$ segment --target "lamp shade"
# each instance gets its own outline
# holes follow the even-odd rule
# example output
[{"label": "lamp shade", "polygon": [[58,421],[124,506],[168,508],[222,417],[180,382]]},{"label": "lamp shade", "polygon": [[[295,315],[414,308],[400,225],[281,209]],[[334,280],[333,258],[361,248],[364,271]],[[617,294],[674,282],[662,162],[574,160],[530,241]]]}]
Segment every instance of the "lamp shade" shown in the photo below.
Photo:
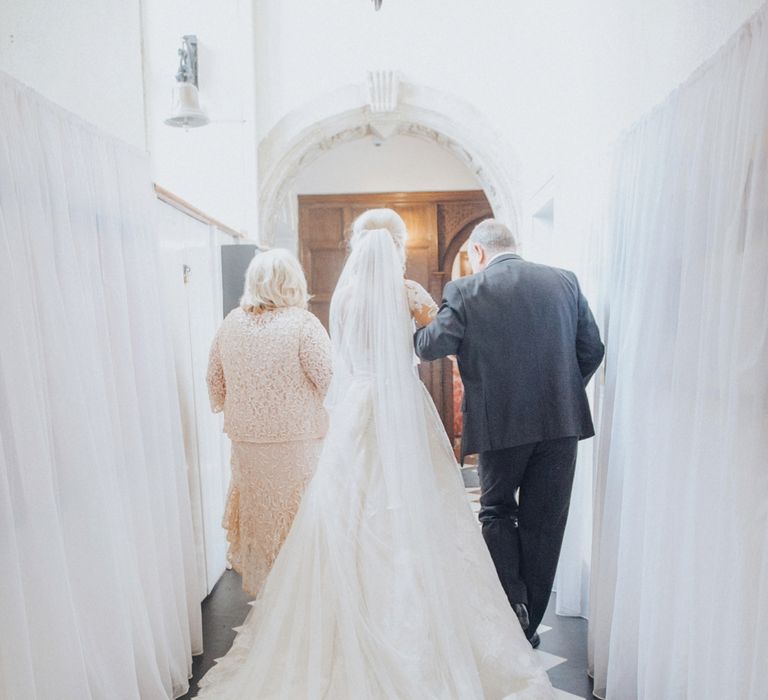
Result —
[{"label": "lamp shade", "polygon": [[209,123],[209,119],[200,106],[198,90],[194,84],[189,82],[178,82],[173,89],[172,98],[172,107],[171,116],[164,121],[168,126],[191,128],[203,126]]}]

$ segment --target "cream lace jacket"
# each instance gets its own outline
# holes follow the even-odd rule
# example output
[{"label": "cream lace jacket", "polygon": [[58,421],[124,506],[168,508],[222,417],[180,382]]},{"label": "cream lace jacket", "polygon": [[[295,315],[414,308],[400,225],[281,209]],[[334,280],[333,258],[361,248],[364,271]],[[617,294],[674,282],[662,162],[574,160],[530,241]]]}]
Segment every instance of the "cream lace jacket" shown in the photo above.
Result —
[{"label": "cream lace jacket", "polygon": [[214,338],[210,352],[207,379],[211,407],[214,412],[224,411],[224,430],[233,441],[269,443],[322,438],[327,430],[327,417],[323,402],[332,375],[330,340],[320,321],[309,312],[298,308],[283,308],[255,314],[237,308],[228,314]]}]

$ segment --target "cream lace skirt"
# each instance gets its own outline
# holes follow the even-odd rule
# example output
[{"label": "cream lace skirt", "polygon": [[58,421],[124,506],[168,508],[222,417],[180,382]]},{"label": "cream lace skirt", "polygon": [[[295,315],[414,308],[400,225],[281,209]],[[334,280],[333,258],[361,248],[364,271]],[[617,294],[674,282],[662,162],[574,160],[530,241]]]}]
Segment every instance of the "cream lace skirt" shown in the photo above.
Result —
[{"label": "cream lace skirt", "polygon": [[307,485],[313,476],[322,445],[322,439],[273,443],[232,442],[232,475],[223,523],[229,544],[228,558],[231,565],[242,577],[244,590],[250,594],[257,595],[290,529]]}]

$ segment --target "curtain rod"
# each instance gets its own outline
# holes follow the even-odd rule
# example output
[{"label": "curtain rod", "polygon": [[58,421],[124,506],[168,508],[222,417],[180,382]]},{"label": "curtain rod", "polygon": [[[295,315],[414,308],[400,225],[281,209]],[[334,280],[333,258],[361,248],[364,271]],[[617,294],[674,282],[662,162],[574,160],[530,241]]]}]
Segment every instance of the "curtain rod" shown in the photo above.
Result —
[{"label": "curtain rod", "polygon": [[233,228],[206,214],[196,207],[172,192],[155,183],[154,188],[157,198],[203,223],[215,226],[215,227],[234,238],[243,239],[246,237],[244,233]]}]

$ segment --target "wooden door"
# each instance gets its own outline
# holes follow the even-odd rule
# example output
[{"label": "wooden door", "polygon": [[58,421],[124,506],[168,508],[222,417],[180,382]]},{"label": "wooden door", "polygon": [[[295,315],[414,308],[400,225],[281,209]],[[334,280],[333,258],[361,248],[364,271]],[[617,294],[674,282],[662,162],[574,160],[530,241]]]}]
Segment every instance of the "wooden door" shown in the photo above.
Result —
[{"label": "wooden door", "polygon": [[[476,223],[493,215],[490,206],[482,190],[456,192],[435,192],[299,196],[299,226],[300,258],[306,272],[310,292],[313,296],[309,306],[327,328],[330,300],[346,258],[349,237],[354,219],[369,208],[388,207],[394,209],[403,217],[408,231],[406,276],[420,283],[439,303],[445,283],[449,281],[454,258]],[[453,383],[450,361],[425,363],[420,366],[420,373],[440,413],[449,436],[453,439]]]}]

